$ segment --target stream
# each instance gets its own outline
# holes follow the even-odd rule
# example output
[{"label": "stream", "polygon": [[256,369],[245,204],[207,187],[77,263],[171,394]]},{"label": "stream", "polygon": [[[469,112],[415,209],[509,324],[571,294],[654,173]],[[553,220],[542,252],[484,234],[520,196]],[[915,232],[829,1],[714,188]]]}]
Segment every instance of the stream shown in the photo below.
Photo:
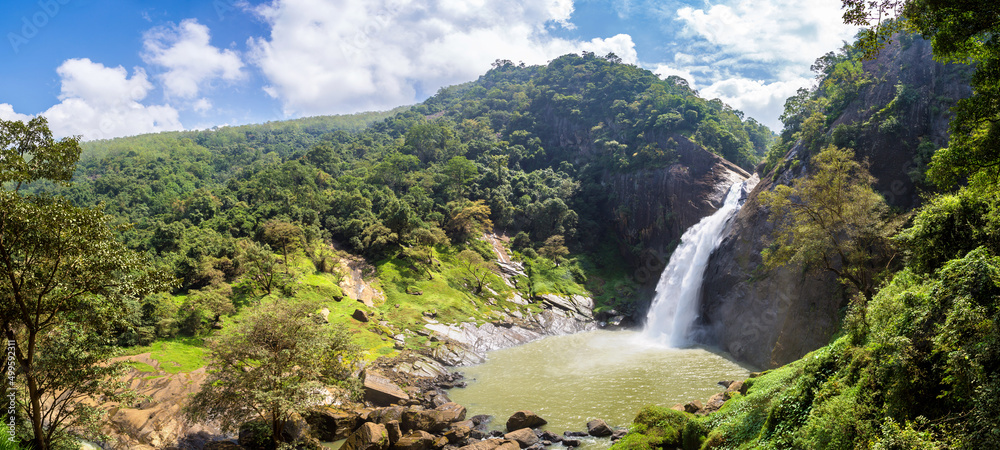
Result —
[{"label": "stream", "polygon": [[[724,390],[717,381],[745,379],[750,371],[718,354],[699,348],[672,348],[651,342],[638,332],[602,330],[571,335],[550,337],[512,348],[490,352],[486,363],[455,369],[465,374],[468,387],[449,390],[449,398],[469,409],[467,417],[482,414],[495,416],[489,426],[493,429],[502,429],[508,417],[516,411],[524,409],[533,411],[548,421],[544,429],[560,434],[566,431],[586,431],[586,423],[593,418],[605,419],[610,426],[627,426],[642,407],[650,404],[668,407],[692,400],[706,401],[711,395]],[[609,439],[584,439],[584,447],[598,448],[610,445]]]}]

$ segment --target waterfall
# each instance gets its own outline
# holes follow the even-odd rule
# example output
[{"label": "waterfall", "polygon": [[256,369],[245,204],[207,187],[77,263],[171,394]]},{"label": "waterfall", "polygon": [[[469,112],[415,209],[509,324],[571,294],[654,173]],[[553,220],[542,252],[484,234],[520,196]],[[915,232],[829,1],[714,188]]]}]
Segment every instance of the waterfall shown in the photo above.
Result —
[{"label": "waterfall", "polygon": [[698,316],[698,301],[704,274],[709,257],[721,240],[721,235],[726,223],[739,209],[745,194],[745,182],[736,182],[730,188],[723,206],[713,214],[704,218],[685,232],[681,239],[681,243],[674,251],[658,282],[653,302],[647,315],[646,323],[642,334],[645,339],[673,347],[681,347],[690,345],[692,328]]}]

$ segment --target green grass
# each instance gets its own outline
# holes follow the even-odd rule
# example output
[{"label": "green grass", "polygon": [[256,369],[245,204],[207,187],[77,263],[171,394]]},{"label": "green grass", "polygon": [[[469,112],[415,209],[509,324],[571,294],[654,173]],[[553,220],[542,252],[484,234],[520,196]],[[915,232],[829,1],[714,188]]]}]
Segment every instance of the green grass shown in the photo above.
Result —
[{"label": "green grass", "polygon": [[135,361],[131,361],[126,364],[139,370],[139,372],[146,373],[156,373],[159,371],[151,365],[144,363]]},{"label": "green grass", "polygon": [[180,337],[156,342],[149,346],[133,348],[129,353],[134,355],[149,352],[151,353],[151,358],[158,361],[162,370],[171,374],[193,371],[203,367],[207,364],[206,356],[207,350],[204,346],[204,342],[201,338]]}]

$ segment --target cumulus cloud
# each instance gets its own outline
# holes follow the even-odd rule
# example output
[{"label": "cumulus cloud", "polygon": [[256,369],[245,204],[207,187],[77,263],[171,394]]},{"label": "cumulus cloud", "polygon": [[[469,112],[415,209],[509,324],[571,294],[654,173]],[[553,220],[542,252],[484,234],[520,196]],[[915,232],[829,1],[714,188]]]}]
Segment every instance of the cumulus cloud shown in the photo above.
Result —
[{"label": "cumulus cloud", "polygon": [[851,40],[857,28],[842,24],[840,1],[831,0],[803,2],[799,0],[739,0],[732,4],[717,4],[705,10],[685,7],[678,10],[677,15],[689,31],[720,47],[726,53],[739,55],[743,59],[765,62],[793,62],[807,65],[826,52],[839,47],[842,41]]},{"label": "cumulus cloud", "polygon": [[145,51],[143,58],[146,62],[164,67],[166,71],[158,77],[162,79],[166,94],[188,99],[196,97],[203,86],[217,79],[233,81],[243,78],[243,63],[239,55],[231,50],[221,50],[211,45],[209,28],[194,19],[185,19],[178,25],[153,28],[145,33],[143,44]]},{"label": "cumulus cloud", "polygon": [[[132,76],[121,66],[110,68],[85,58],[67,60],[56,70],[61,79],[60,102],[40,114],[48,119],[53,134],[58,137],[81,135],[84,140],[101,139],[145,133],[182,129],[177,110],[168,105],[143,105],[140,101],[144,99],[152,88],[144,71],[138,68],[134,69]],[[10,104],[0,104],[0,117],[7,119],[26,120],[31,116],[15,113]]]},{"label": "cumulus cloud", "polygon": [[786,99],[794,95],[798,89],[809,85],[811,78],[799,78],[770,82],[739,77],[735,77],[718,81],[700,91],[701,95],[705,98],[718,98],[736,109],[743,111],[747,116],[752,117],[776,131],[782,129],[782,125],[778,117],[782,114]]},{"label": "cumulus cloud", "polygon": [[254,63],[259,66],[267,81],[266,92],[281,101],[287,114],[328,114],[388,108],[417,101],[441,87],[474,79],[489,68],[495,59],[520,60],[530,64],[542,64],[562,54],[586,50],[601,54],[614,52],[628,63],[638,60],[631,37],[625,34],[588,41],[574,41],[552,37],[548,31],[553,27],[567,27],[574,8],[571,0],[526,1],[480,0],[433,0],[417,4],[395,0],[358,2],[317,0],[275,0],[256,10],[271,26],[270,37],[250,40]]},{"label": "cumulus cloud", "polygon": [[842,24],[839,0],[821,0],[805,2],[797,0],[733,0],[704,8],[684,7],[677,10],[674,20],[681,22],[684,28],[681,35],[694,39],[688,51],[676,53],[673,64],[666,68],[657,68],[657,74],[684,76],[683,72],[697,75],[702,97],[718,98],[774,129],[781,129],[779,119],[785,99],[812,82],[810,65],[818,57],[841,46],[843,42],[852,40],[858,28]]},{"label": "cumulus cloud", "polygon": [[662,79],[665,79],[671,76],[678,76],[686,80],[691,89],[697,89],[696,78],[690,70],[688,70],[672,67],[666,64],[660,64],[652,69],[653,73]]},{"label": "cumulus cloud", "polygon": [[0,103],[0,120],[15,121],[21,121],[23,122],[31,119],[31,116],[15,112],[11,104],[4,103]]}]

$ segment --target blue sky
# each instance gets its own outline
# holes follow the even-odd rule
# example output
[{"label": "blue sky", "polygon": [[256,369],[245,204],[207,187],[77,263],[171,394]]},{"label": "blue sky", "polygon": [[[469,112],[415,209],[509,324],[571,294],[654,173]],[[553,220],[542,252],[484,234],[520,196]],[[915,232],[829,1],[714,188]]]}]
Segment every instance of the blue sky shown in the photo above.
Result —
[{"label": "blue sky", "polygon": [[705,98],[718,98],[777,130],[784,99],[813,81],[808,67],[816,58],[850,40],[856,30],[840,23],[840,0],[658,0],[368,0],[363,2],[332,0],[205,0],[193,1],[19,0],[0,3],[0,119],[23,119],[44,114],[57,136],[80,135],[87,140],[159,131],[254,123],[315,115],[380,110],[420,102],[443,86],[474,80],[498,58],[540,65],[562,54],[581,51],[610,52],[662,76],[683,75]]}]

